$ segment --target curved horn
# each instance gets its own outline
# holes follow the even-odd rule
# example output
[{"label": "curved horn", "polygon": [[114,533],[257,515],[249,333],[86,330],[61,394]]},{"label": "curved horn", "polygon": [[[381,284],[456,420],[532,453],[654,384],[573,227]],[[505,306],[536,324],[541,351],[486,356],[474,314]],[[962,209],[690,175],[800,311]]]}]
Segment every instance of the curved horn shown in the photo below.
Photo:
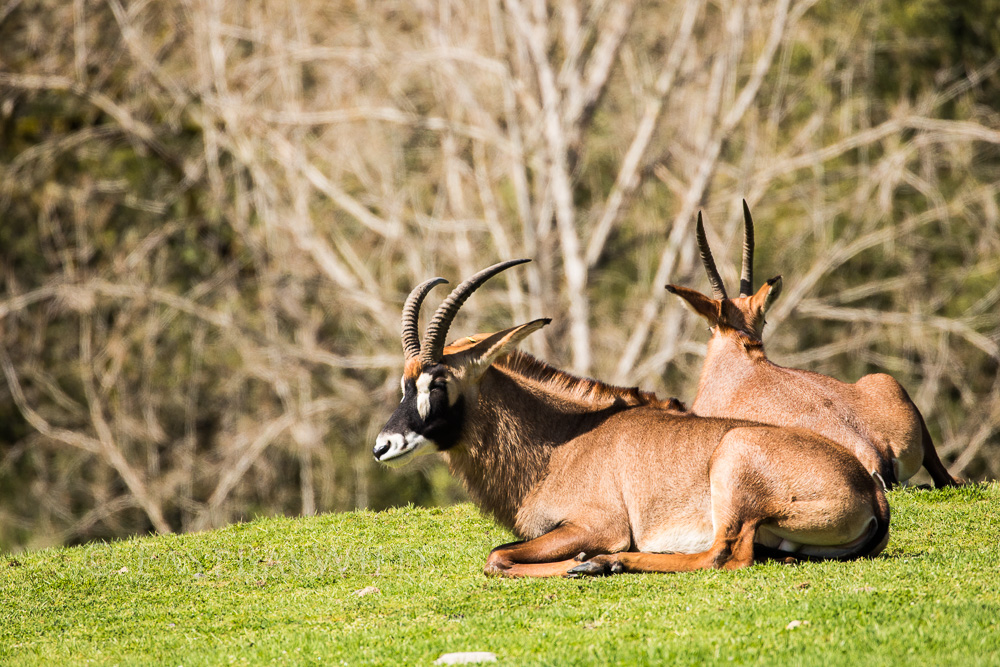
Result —
[{"label": "curved horn", "polygon": [[753,294],[753,276],[754,229],[752,218],[745,198],[743,204],[744,220],[745,224],[744,229],[744,237],[743,254],[740,287],[740,297],[746,297]]},{"label": "curved horn", "polygon": [[711,251],[708,244],[703,224],[702,214],[699,210],[696,227],[697,241],[701,258],[707,272],[713,291],[713,297],[716,299],[727,299],[727,294],[723,282],[716,267]]},{"label": "curved horn", "polygon": [[419,311],[423,301],[432,288],[439,284],[449,282],[441,277],[436,277],[422,283],[413,289],[404,303],[402,315],[402,342],[406,361],[419,355],[421,347],[418,326]]},{"label": "curved horn", "polygon": [[455,316],[462,305],[476,289],[491,277],[510,267],[531,261],[528,259],[517,259],[496,264],[479,272],[456,287],[446,299],[441,303],[427,327],[423,341],[423,348],[421,352],[421,361],[425,364],[431,364],[439,362],[443,354],[447,332]]}]

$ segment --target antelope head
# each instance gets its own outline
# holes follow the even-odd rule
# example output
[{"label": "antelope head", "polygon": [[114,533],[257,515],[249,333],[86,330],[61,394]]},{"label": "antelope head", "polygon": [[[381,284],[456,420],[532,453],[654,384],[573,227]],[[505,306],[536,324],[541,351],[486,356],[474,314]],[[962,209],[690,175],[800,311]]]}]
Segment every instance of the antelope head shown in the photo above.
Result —
[{"label": "antelope head", "polygon": [[765,282],[757,291],[753,293],[753,260],[754,238],[753,223],[747,203],[743,200],[744,232],[743,257],[739,297],[730,300],[715,264],[706,236],[700,211],[697,220],[697,240],[701,258],[709,277],[713,292],[712,299],[692,289],[670,284],[665,286],[668,291],[681,297],[697,313],[709,321],[714,333],[723,334],[734,332],[742,334],[755,341],[761,341],[766,313],[781,292],[781,276],[777,276]]},{"label": "antelope head", "polygon": [[549,323],[550,319],[540,319],[483,337],[463,339],[457,344],[446,347],[445,342],[449,327],[463,303],[488,279],[506,269],[531,260],[521,259],[499,263],[476,274],[456,287],[437,309],[427,326],[422,342],[418,330],[418,316],[422,302],[432,288],[447,281],[442,278],[433,278],[418,285],[409,295],[403,307],[402,322],[402,343],[405,359],[401,382],[402,400],[377,437],[373,452],[375,460],[395,467],[419,455],[450,449],[460,443],[469,408],[477,400],[479,381],[492,362],[515,347],[524,337]]}]

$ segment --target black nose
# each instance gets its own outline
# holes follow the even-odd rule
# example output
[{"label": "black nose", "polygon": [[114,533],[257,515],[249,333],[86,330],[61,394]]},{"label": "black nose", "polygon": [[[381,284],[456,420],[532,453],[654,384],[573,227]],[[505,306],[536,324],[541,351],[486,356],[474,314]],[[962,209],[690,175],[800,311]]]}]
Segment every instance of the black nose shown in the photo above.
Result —
[{"label": "black nose", "polygon": [[390,443],[384,443],[382,444],[377,444],[373,449],[373,455],[376,460],[380,460],[383,455],[390,449]]}]

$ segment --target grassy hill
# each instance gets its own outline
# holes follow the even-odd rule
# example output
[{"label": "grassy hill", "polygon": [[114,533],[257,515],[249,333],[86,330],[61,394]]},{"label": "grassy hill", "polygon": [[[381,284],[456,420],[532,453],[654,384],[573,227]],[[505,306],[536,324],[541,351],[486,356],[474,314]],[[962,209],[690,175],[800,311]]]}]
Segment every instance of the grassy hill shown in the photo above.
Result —
[{"label": "grassy hill", "polygon": [[1000,664],[1000,486],[991,483],[957,490],[902,490],[891,492],[892,536],[887,552],[875,559],[851,563],[766,564],[736,572],[705,572],[677,575],[626,575],[601,579],[505,580],[484,578],[480,570],[490,548],[511,538],[467,504],[440,509],[403,508],[380,513],[360,512],[303,519],[263,519],[208,533],[146,538],[0,557],[0,664],[227,664],[231,663],[430,664],[444,652],[492,650],[504,664],[681,664],[766,662],[776,664]]}]

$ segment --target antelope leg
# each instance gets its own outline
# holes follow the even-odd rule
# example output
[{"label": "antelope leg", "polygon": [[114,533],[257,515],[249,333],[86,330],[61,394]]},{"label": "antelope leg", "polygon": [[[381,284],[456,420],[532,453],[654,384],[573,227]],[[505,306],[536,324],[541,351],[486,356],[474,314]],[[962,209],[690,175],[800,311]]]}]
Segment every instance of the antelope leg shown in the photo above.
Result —
[{"label": "antelope leg", "polygon": [[753,539],[756,532],[756,523],[746,521],[740,525],[731,525],[722,530],[709,550],[694,554],[673,554],[638,552],[623,552],[596,556],[570,570],[568,574],[596,575],[611,574],[622,572],[652,572],[665,573],[689,571],[712,568],[721,569],[737,569],[753,564]]},{"label": "antelope leg", "polygon": [[582,554],[586,557],[607,552],[613,550],[614,538],[572,523],[565,523],[536,539],[502,545],[494,549],[489,555],[484,570],[485,574],[513,577],[542,577],[563,576],[580,563],[577,557]]},{"label": "antelope leg", "polygon": [[923,452],[924,450],[922,464],[932,478],[935,487],[940,488],[948,486],[964,486],[964,481],[951,475],[940,459],[923,418],[918,411],[922,434]]}]

